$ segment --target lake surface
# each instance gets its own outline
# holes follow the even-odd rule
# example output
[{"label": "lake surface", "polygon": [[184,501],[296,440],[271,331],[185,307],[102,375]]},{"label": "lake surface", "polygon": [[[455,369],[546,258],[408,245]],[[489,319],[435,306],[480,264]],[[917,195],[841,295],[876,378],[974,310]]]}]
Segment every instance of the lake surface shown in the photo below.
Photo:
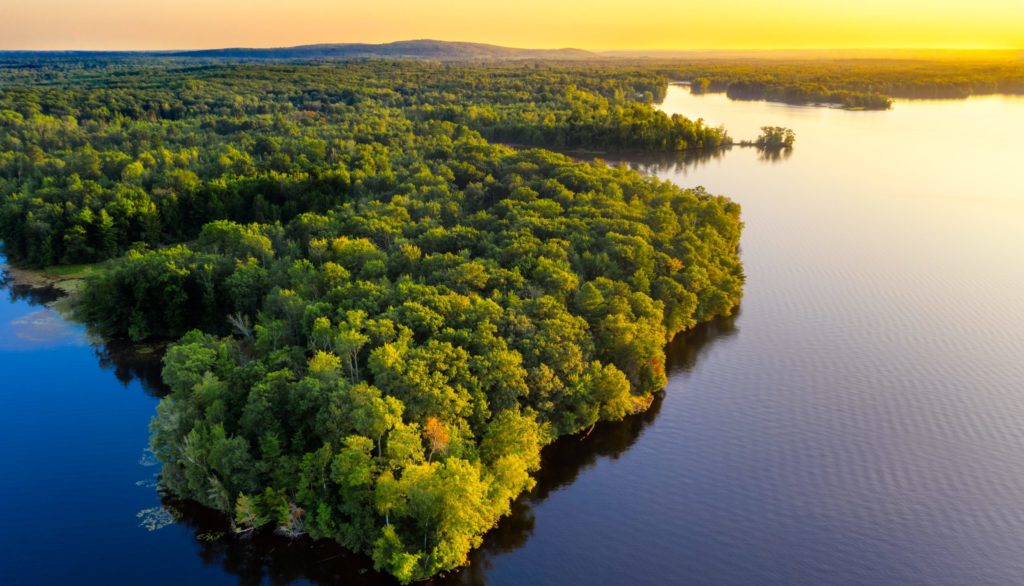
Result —
[{"label": "lake surface", "polygon": [[[898,101],[891,112],[861,112],[727,100],[723,95],[691,96],[684,87],[673,87],[661,108],[725,125],[736,139],[754,138],[763,124],[794,128],[797,147],[776,158],[743,147],[703,158],[632,160],[632,165],[684,186],[700,185],[741,202],[744,216],[743,257],[748,277],[743,305],[736,317],[701,328],[671,345],[669,387],[650,412],[618,424],[598,426],[587,438],[565,438],[546,450],[538,487],[488,538],[468,569],[438,582],[472,584],[1007,584],[1024,582],[1024,146],[1024,99],[995,97],[955,101]],[[220,536],[224,524],[194,508],[162,502],[153,487],[155,464],[144,448],[160,388],[152,366],[105,348],[37,303],[47,299],[8,290],[0,305],[0,495],[6,524],[0,535],[0,583],[389,583],[357,558],[327,544],[287,543],[269,536],[242,542]]]}]

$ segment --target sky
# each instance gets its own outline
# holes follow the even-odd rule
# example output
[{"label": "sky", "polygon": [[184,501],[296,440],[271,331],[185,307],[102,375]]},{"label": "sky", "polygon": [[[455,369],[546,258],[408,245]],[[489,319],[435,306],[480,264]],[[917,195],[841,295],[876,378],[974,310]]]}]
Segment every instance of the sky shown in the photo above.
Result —
[{"label": "sky", "polygon": [[592,50],[900,48],[1024,49],[1024,0],[659,0],[160,0],[0,0],[0,50],[154,50],[234,47],[273,47],[317,43],[360,42],[374,43],[423,38],[477,42],[532,48],[574,47]]}]

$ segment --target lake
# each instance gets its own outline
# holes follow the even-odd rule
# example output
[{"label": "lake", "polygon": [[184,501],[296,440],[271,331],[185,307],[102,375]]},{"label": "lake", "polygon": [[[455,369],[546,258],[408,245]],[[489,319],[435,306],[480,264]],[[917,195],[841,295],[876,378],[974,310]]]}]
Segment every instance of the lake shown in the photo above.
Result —
[{"label": "lake", "polygon": [[[735,317],[699,328],[671,345],[669,386],[650,412],[618,424],[599,425],[588,437],[566,438],[545,450],[538,486],[492,534],[466,570],[436,582],[470,584],[1006,584],[1024,581],[1024,149],[1024,98],[988,97],[959,101],[897,101],[892,111],[866,112],[728,100],[722,95],[694,96],[674,85],[660,108],[725,125],[736,139],[753,139],[763,124],[794,128],[797,147],[775,158],[745,147],[703,157],[633,159],[627,163],[683,186],[701,185],[741,202],[746,225],[742,253],[748,278],[741,310]],[[101,345],[42,305],[48,295],[9,289],[0,304],[0,438],[5,529],[0,535],[0,583],[390,583],[366,567],[365,560],[325,543],[288,543],[268,535],[244,542],[221,536],[225,524],[195,507],[161,501],[153,486],[158,467],[146,449],[149,422],[161,391],[152,363]]]}]

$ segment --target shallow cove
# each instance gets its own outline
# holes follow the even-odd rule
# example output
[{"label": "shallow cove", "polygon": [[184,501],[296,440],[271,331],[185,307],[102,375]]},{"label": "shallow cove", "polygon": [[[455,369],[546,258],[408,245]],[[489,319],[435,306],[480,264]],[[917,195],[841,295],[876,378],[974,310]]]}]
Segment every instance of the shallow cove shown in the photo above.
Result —
[{"label": "shallow cove", "polygon": [[[683,186],[701,185],[739,201],[744,209],[743,255],[748,279],[742,311],[735,319],[700,329],[671,347],[668,391],[649,413],[620,424],[599,426],[585,440],[566,438],[545,452],[538,490],[518,503],[514,514],[490,534],[468,569],[439,582],[475,584],[820,584],[1007,584],[1024,576],[1024,213],[1024,171],[1018,139],[1024,135],[1024,99],[994,97],[942,102],[900,101],[889,112],[861,112],[728,100],[722,95],[690,96],[685,88],[672,87],[662,108],[726,125],[736,139],[754,138],[761,124],[794,128],[798,142],[789,157],[762,158],[756,150],[736,148],[714,156],[627,161]],[[55,335],[45,335],[48,314],[32,297],[7,291],[0,303],[0,445],[5,446],[0,494],[8,510],[0,545],[0,583],[138,582],[157,583],[391,583],[337,548],[265,537],[246,542],[216,538],[223,525],[202,512],[184,508],[182,521],[168,525],[152,483],[155,468],[144,450],[159,387],[135,377],[154,370],[118,363],[119,355],[89,341],[79,326],[64,323]]]}]

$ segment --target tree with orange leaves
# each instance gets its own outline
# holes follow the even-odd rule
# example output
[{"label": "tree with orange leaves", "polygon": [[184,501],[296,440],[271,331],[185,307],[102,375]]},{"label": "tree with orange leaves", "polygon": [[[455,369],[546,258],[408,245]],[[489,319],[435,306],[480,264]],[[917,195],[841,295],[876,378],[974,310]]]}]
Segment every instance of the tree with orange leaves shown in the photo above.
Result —
[{"label": "tree with orange leaves", "polygon": [[447,448],[450,437],[443,423],[434,417],[428,417],[424,426],[423,436],[427,441],[430,447],[430,451],[428,457],[428,461],[431,461],[435,452],[439,452],[443,453]]}]

